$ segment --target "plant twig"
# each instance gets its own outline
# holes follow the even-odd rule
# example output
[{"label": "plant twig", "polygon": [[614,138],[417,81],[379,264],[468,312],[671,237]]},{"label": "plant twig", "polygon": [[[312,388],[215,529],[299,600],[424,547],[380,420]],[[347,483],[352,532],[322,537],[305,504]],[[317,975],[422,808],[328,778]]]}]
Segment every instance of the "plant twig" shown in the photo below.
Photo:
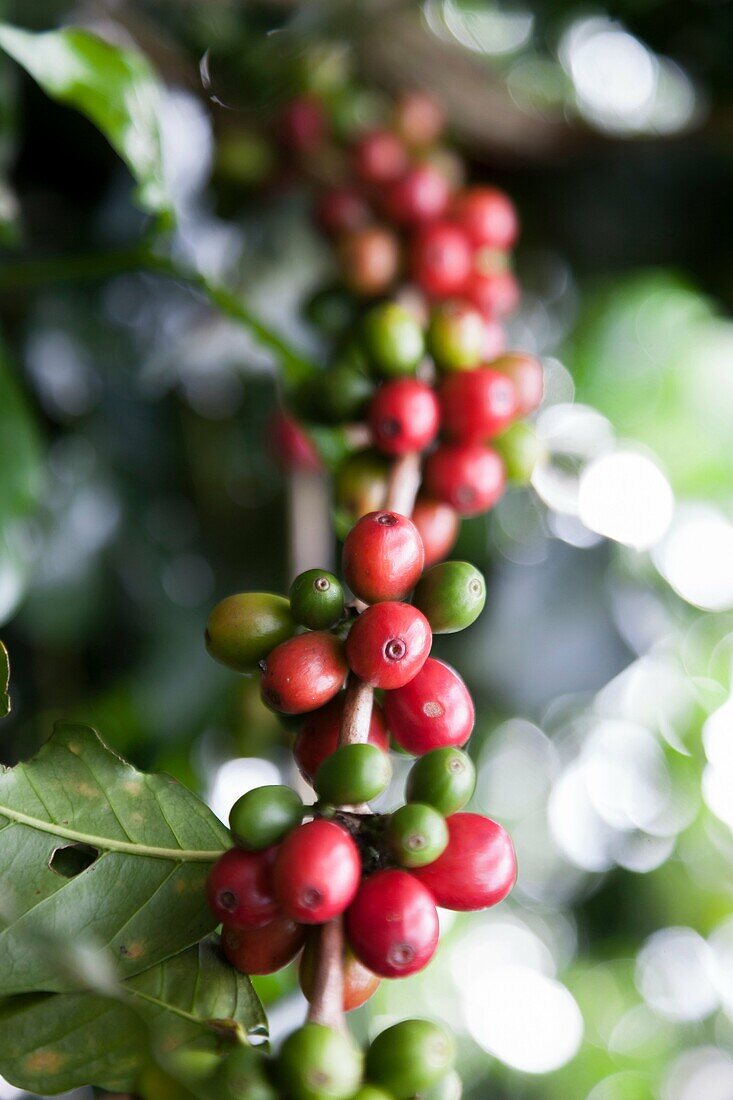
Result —
[{"label": "plant twig", "polygon": [[342,1031],[346,1030],[343,1008],[344,975],[343,964],[343,951],[344,945],[343,920],[341,915],[325,924],[319,929],[314,981],[308,1016],[308,1022],[316,1023]]},{"label": "plant twig", "polygon": [[373,703],[373,688],[358,678],[352,672],[347,685],[339,744],[344,745],[366,743],[368,739]]},{"label": "plant twig", "polygon": [[416,452],[411,452],[397,459],[393,465],[387,491],[385,508],[406,516],[411,516],[418,491],[420,487],[421,477],[420,455]]}]

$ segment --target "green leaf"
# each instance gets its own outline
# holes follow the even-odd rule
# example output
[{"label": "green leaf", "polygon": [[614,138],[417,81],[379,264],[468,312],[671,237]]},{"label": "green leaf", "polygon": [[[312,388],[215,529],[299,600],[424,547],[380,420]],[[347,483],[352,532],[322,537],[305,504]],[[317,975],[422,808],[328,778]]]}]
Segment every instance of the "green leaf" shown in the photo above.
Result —
[{"label": "green leaf", "polygon": [[43,1094],[53,1094],[89,1084],[120,1092],[133,1091],[140,1072],[149,1060],[150,1043],[168,1052],[193,1043],[197,1050],[225,1050],[252,1033],[266,1034],[265,1014],[248,978],[232,968],[209,939],[127,980],[113,995],[105,996],[83,991],[16,996],[0,1003],[0,1026],[3,1038],[0,1054],[0,1073],[17,1087]]},{"label": "green leaf", "polygon": [[99,128],[126,163],[138,184],[136,201],[146,211],[160,215],[168,225],[173,221],[172,204],[165,181],[158,115],[160,88],[156,75],[146,58],[138,52],[115,46],[84,30],[73,28],[34,33],[6,24],[0,24],[0,47],[25,69],[48,95],[81,111]]},{"label": "green leaf", "polygon": [[11,702],[9,694],[10,670],[9,658],[7,649],[4,644],[0,640],[0,718],[5,717],[10,713],[11,707]]},{"label": "green leaf", "polygon": [[0,773],[0,916],[5,924],[0,931],[0,995],[40,991],[65,991],[75,987],[35,945],[51,935],[62,940],[83,937],[90,946],[107,948],[123,976],[135,975],[198,941],[216,926],[205,902],[204,887],[209,866],[229,845],[229,833],[200,800],[169,776],[143,774],[111,752],[88,726],[58,722],[53,735],[32,761]]}]

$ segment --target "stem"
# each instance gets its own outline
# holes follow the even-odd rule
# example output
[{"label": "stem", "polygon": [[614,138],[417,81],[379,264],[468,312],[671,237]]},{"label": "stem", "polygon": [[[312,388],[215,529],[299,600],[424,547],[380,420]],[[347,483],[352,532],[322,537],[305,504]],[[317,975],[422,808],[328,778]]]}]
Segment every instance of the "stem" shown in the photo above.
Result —
[{"label": "stem", "polygon": [[334,551],[331,519],[325,482],[323,475],[314,471],[293,470],[287,477],[287,498],[289,537],[289,575],[291,580],[301,573],[312,568],[329,569],[333,568],[333,555]]},{"label": "stem", "polygon": [[349,678],[346,691],[342,724],[339,741],[340,745],[367,743],[373,704],[373,688],[359,679],[352,673]]},{"label": "stem", "polygon": [[343,931],[343,920],[340,916],[321,926],[318,937],[317,954],[313,988],[308,1015],[308,1021],[342,1031],[347,1030],[343,1010],[343,994],[344,982],[343,959],[344,936]]},{"label": "stem", "polygon": [[405,455],[396,460],[392,469],[386,497],[385,507],[408,517],[411,516],[421,480],[420,453],[414,452]]}]

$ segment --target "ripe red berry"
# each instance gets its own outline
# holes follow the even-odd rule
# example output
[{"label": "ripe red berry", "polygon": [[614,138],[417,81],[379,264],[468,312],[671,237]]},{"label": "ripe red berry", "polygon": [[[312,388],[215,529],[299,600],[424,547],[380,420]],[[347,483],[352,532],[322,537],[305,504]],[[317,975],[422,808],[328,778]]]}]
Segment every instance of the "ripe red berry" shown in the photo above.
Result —
[{"label": "ripe red berry", "polygon": [[320,631],[313,631],[289,639],[272,650],[261,666],[263,671],[261,689],[263,699],[272,708],[287,714],[296,714],[314,710],[324,705],[340,691],[348,671],[343,645],[335,635]]},{"label": "ripe red berry", "polygon": [[424,968],[434,953],[440,936],[436,907],[430,892],[409,873],[401,870],[381,870],[364,880],[354,901],[346,915],[346,930],[349,943],[356,955],[367,968],[383,978],[405,977]]},{"label": "ripe red berry", "polygon": [[459,911],[472,911],[489,907],[501,901],[510,891],[516,879],[516,859],[511,839],[505,829],[492,819],[473,813],[458,813],[447,818],[449,840],[447,848],[435,862],[412,872],[430,891],[438,906]]},{"label": "ripe red berry", "polygon": [[[343,1012],[350,1012],[366,1003],[380,985],[380,978],[365,967],[348,946],[344,949],[343,970],[344,985],[343,996]],[[299,964],[299,983],[304,994],[309,1001],[312,997],[317,959],[318,934],[309,936]]]},{"label": "ripe red berry", "polygon": [[480,444],[442,445],[427,458],[424,474],[426,490],[432,495],[454,507],[462,515],[469,516],[479,514],[493,507],[502,495],[505,482],[503,463],[495,451]]},{"label": "ripe red berry", "polygon": [[206,890],[209,907],[218,920],[232,927],[243,929],[259,928],[275,919],[281,912],[274,893],[273,869],[277,848],[274,846],[254,853],[235,848],[224,853],[212,866],[207,879]]},{"label": "ripe red berry", "polygon": [[274,456],[283,470],[290,471],[298,470],[316,472],[321,472],[323,468],[321,460],[314,444],[295,420],[282,411],[278,411],[273,418],[269,434]]},{"label": "ripe red berry", "polygon": [[306,153],[314,151],[322,144],[327,128],[326,116],[321,102],[313,96],[302,96],[291,101],[282,111],[279,122],[279,131],[282,142],[289,149],[297,153]]},{"label": "ripe red berry", "polygon": [[222,932],[222,950],[228,961],[240,972],[250,975],[261,975],[275,973],[288,964],[300,951],[305,941],[306,928],[287,917],[281,916],[260,928],[247,930],[231,928],[225,925]]},{"label": "ripe red berry", "polygon": [[520,292],[518,282],[509,269],[487,272],[473,271],[464,284],[464,294],[486,318],[506,316],[514,312],[519,304]]},{"label": "ripe red berry", "polygon": [[274,867],[273,880],[277,899],[284,913],[297,921],[307,924],[319,924],[330,920],[344,911],[354,898],[361,878],[361,864],[358,850],[351,836],[335,822],[322,819],[315,819],[293,830],[279,846]]},{"label": "ripe red berry", "polygon": [[365,199],[355,189],[347,187],[333,187],[323,192],[318,201],[315,211],[315,221],[325,234],[334,236],[363,227],[370,219],[370,208]]},{"label": "ripe red berry", "polygon": [[418,231],[412,243],[410,259],[413,278],[423,291],[431,297],[450,297],[460,295],[471,273],[472,261],[472,248],[468,237],[460,227],[445,221],[436,221],[425,226]]},{"label": "ripe red berry", "polygon": [[361,296],[375,296],[383,293],[391,286],[398,274],[400,256],[397,238],[391,230],[378,226],[366,226],[360,229],[352,231],[343,236],[339,244],[338,255],[341,272],[347,287],[354,293]]},{"label": "ripe red berry", "polygon": [[[324,760],[335,752],[338,746],[344,711],[344,695],[339,695],[323,708],[310,714],[296,737],[293,751],[296,762],[304,778],[311,783]],[[389,738],[381,707],[374,702],[369,728],[368,743],[374,745],[385,752],[389,749]]]},{"label": "ripe red berry", "polygon": [[453,215],[477,247],[487,247],[503,251],[511,249],[515,243],[518,233],[518,220],[514,205],[505,193],[496,188],[476,186],[468,189],[457,196],[453,206]]},{"label": "ripe red berry", "polygon": [[520,416],[526,416],[533,412],[541,403],[544,391],[544,380],[542,363],[536,357],[526,353],[518,353],[514,352],[502,355],[491,364],[492,368],[508,376],[514,385],[518,401],[518,411]]},{"label": "ripe red berry", "polygon": [[342,558],[343,575],[356,596],[367,603],[402,599],[413,589],[423,571],[424,551],[419,533],[413,523],[404,516],[392,511],[379,511],[367,514],[354,525],[345,539]]},{"label": "ripe red berry", "polygon": [[462,678],[447,664],[434,658],[428,658],[420,672],[406,685],[385,694],[384,707],[387,724],[396,742],[410,754],[421,755],[437,748],[464,745],[471,735],[475,718],[474,706],[469,692]]},{"label": "ripe red berry", "polygon": [[470,443],[485,441],[500,433],[514,420],[518,413],[518,398],[513,382],[504,374],[490,368],[483,367],[472,371],[456,373],[446,378],[440,388],[439,397],[443,430],[447,436],[460,442]]},{"label": "ripe red berry", "polygon": [[359,678],[377,688],[395,689],[407,683],[420,671],[430,652],[432,636],[428,622],[423,614],[408,604],[393,602],[380,602],[366,609],[354,622],[346,643],[347,657],[351,668]]},{"label": "ripe red berry", "polygon": [[439,169],[429,164],[421,164],[411,168],[400,178],[390,185],[385,201],[385,209],[391,219],[401,225],[413,226],[434,220],[445,213],[450,199],[450,189],[446,177]]},{"label": "ripe red berry", "polygon": [[432,144],[441,135],[445,122],[443,111],[431,96],[421,91],[414,90],[402,94],[394,106],[394,125],[396,130],[408,145],[415,147],[422,147]]},{"label": "ripe red berry", "polygon": [[402,455],[410,452],[424,450],[435,438],[439,425],[439,405],[432,388],[425,383],[412,379],[398,379],[379,386],[371,401],[368,414],[368,421],[374,445],[383,453],[391,455]]},{"label": "ripe red berry", "polygon": [[386,130],[374,130],[361,137],[353,148],[352,161],[354,173],[359,180],[369,185],[381,186],[392,182],[400,177],[407,167],[408,159],[406,148],[400,138],[393,132]]},{"label": "ripe red berry", "polygon": [[425,552],[425,569],[442,560],[449,554],[457,539],[460,525],[460,520],[456,511],[449,505],[444,502],[425,497],[419,497],[413,510],[412,519],[422,538]]}]

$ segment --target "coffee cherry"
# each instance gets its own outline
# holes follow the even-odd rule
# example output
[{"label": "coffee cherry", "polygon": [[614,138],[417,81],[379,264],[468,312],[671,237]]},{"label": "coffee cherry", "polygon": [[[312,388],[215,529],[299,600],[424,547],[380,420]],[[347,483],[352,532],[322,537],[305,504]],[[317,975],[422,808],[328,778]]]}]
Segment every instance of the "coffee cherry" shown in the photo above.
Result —
[{"label": "coffee cherry", "polygon": [[334,493],[336,505],[346,517],[351,519],[349,527],[362,516],[382,507],[386,494],[391,467],[390,461],[382,455],[368,450],[349,457],[340,465],[335,476]]},{"label": "coffee cherry", "polygon": [[406,1100],[417,1093],[421,1094],[439,1081],[452,1068],[455,1058],[455,1048],[453,1040],[441,1027],[429,1021],[416,1019],[399,1022],[380,1033],[372,1043],[367,1054],[366,1071],[369,1078],[390,1091],[397,1100]]},{"label": "coffee cherry", "polygon": [[482,575],[470,562],[450,561],[437,564],[422,575],[413,595],[412,604],[419,608],[429,621],[433,634],[453,633],[465,629],[477,619],[484,607],[486,596],[486,586]]},{"label": "coffee cherry", "polygon": [[284,785],[269,785],[256,788],[245,793],[234,803],[229,816],[229,826],[236,844],[240,847],[251,850],[261,850],[279,842],[288,832],[302,821],[304,809],[302,800],[296,792]]},{"label": "coffee cherry", "polygon": [[253,929],[262,927],[280,915],[280,909],[274,895],[273,870],[277,848],[271,847],[263,851],[249,852],[234,848],[224,853],[212,866],[207,879],[206,890],[209,907],[216,918],[228,926],[240,929]]},{"label": "coffee cherry", "polygon": [[219,602],[209,614],[205,634],[207,651],[218,661],[240,672],[250,671],[278,645],[291,637],[296,627],[288,601],[283,597],[269,593],[247,592],[230,596]]},{"label": "coffee cherry", "polygon": [[387,692],[384,699],[385,716],[394,740],[409,753],[421,755],[435,748],[464,745],[471,734],[475,718],[474,708],[469,691],[460,676],[448,665],[434,658],[428,658],[419,672],[404,686]]},{"label": "coffee cherry", "polygon": [[425,552],[425,567],[427,568],[441,560],[451,551],[457,539],[460,525],[459,517],[455,510],[443,502],[424,497],[419,497],[413,510],[412,519],[422,538]]},{"label": "coffee cherry", "polygon": [[495,505],[503,493],[505,480],[503,464],[495,451],[480,444],[442,445],[427,458],[424,471],[424,481],[427,492],[454,507],[459,514],[466,516],[476,515],[489,509]]},{"label": "coffee cherry", "polygon": [[430,651],[432,640],[429,624],[421,612],[407,604],[389,601],[377,603],[365,610],[354,622],[346,643],[346,652],[349,665],[357,676],[375,688],[395,689],[409,683],[424,665]]},{"label": "coffee cherry", "polygon": [[[211,1083],[207,1081],[207,1094],[221,1100],[242,1100],[242,1096],[250,1100],[279,1100],[278,1092],[266,1076],[269,1066],[269,1060],[255,1046],[234,1045],[229,1053],[223,1056],[217,1056],[219,1065]],[[153,1100],[166,1100],[163,1096],[156,1093]]]},{"label": "coffee cherry", "polygon": [[424,353],[424,340],[421,328],[411,314],[403,307],[394,302],[385,302],[370,310],[364,321],[364,334],[365,348],[370,361],[377,372],[388,377],[413,374]]},{"label": "coffee cherry", "polygon": [[516,278],[509,269],[485,272],[479,270],[473,271],[464,284],[464,292],[466,297],[486,318],[503,317],[514,313],[519,305],[520,291]]},{"label": "coffee cherry", "polygon": [[390,185],[385,200],[385,208],[388,215],[393,221],[401,225],[414,226],[428,222],[442,216],[446,211],[450,197],[450,190],[448,182],[444,174],[431,164],[425,163],[410,168],[405,174]]},{"label": "coffee cherry", "polygon": [[542,401],[544,389],[544,379],[542,363],[536,357],[529,354],[512,352],[502,355],[491,364],[493,369],[507,375],[512,381],[517,396],[519,416],[526,416],[535,411]]},{"label": "coffee cherry", "polygon": [[448,832],[444,817],[432,806],[411,801],[393,813],[390,817],[387,832],[387,837],[391,852],[397,863],[406,868],[422,867],[432,863],[446,848],[448,841]]},{"label": "coffee cherry", "polygon": [[472,911],[490,907],[504,899],[513,887],[516,877],[516,859],[511,839],[505,829],[492,819],[473,813],[457,813],[448,818],[449,842],[443,854],[431,865],[413,872],[431,892],[437,905],[459,911]]},{"label": "coffee cherry", "polygon": [[450,297],[460,295],[471,273],[472,261],[472,248],[468,237],[460,227],[445,221],[436,221],[420,229],[413,240],[410,255],[410,265],[413,278],[420,288],[430,297]]},{"label": "coffee cherry", "polygon": [[336,338],[341,336],[354,321],[358,312],[358,303],[354,296],[340,286],[327,285],[313,293],[303,306],[303,314],[306,320],[325,335]]},{"label": "coffee cherry", "polygon": [[393,1096],[380,1088],[366,1084],[354,1095],[353,1100],[394,1100]]},{"label": "coffee cherry", "polygon": [[405,794],[409,800],[431,805],[444,816],[454,814],[465,806],[473,795],[476,781],[475,765],[467,754],[456,747],[444,747],[429,751],[415,761],[408,776]]},{"label": "coffee cherry", "polygon": [[403,143],[397,135],[387,130],[375,130],[361,137],[354,147],[352,154],[352,167],[355,175],[364,184],[382,186],[399,178],[405,171],[408,161],[407,152]]},{"label": "coffee cherry", "polygon": [[453,216],[465,231],[476,246],[505,251],[514,247],[518,233],[518,221],[514,205],[505,193],[496,188],[478,186],[467,189],[457,196],[453,204]]},{"label": "coffee cherry", "polygon": [[323,192],[318,201],[315,212],[316,223],[328,236],[337,236],[342,233],[360,228],[368,223],[370,216],[369,205],[361,194],[353,188],[345,187],[332,187]]},{"label": "coffee cherry", "polygon": [[320,799],[335,806],[351,805],[370,801],[382,793],[390,781],[392,769],[389,757],[374,745],[366,743],[342,745],[320,765],[313,784]]},{"label": "coffee cherry", "polygon": [[280,1050],[277,1063],[277,1078],[284,1096],[291,1100],[349,1100],[361,1084],[363,1057],[349,1036],[316,1023],[308,1023],[287,1037]]},{"label": "coffee cherry", "polygon": [[507,480],[510,484],[525,485],[530,483],[535,468],[543,453],[543,448],[532,425],[522,420],[512,425],[492,443],[504,463]]},{"label": "coffee cherry", "polygon": [[437,140],[443,130],[445,122],[443,111],[433,98],[420,90],[404,92],[393,106],[393,124],[397,133],[409,146],[418,148],[430,145]]},{"label": "coffee cherry", "polygon": [[341,273],[346,286],[355,294],[365,297],[376,296],[386,292],[397,277],[400,259],[399,245],[394,232],[379,226],[367,226],[347,233],[341,238],[338,248],[338,257]]},{"label": "coffee cherry", "polygon": [[[323,761],[337,750],[343,719],[345,695],[338,696],[326,706],[310,714],[298,733],[293,750],[296,762],[304,778],[311,784]],[[389,739],[381,708],[378,704],[373,703],[368,738],[368,743],[375,746],[385,754],[389,747]]]},{"label": "coffee cherry", "polygon": [[273,650],[262,664],[261,692],[264,701],[272,708],[288,714],[304,713],[324,705],[341,690],[348,671],[343,644],[333,634],[317,631],[293,637]]},{"label": "coffee cherry", "polygon": [[269,439],[274,456],[281,469],[288,471],[322,472],[323,465],[315,445],[296,420],[279,410],[273,418],[270,426]]},{"label": "coffee cherry", "polygon": [[486,322],[481,313],[469,303],[461,300],[450,300],[434,307],[431,314],[427,337],[428,348],[438,368],[444,371],[459,371],[472,369],[481,361],[485,347],[485,334]]},{"label": "coffee cherry", "polygon": [[374,382],[349,358],[345,358],[332,365],[323,375],[319,375],[314,381],[315,392],[314,410],[319,421],[331,424],[363,420],[371,397],[374,392]]},{"label": "coffee cherry", "polygon": [[324,570],[312,569],[300,574],[294,581],[290,589],[289,595],[291,610],[296,622],[313,630],[325,630],[340,621],[344,612],[344,594],[342,586],[334,574]]},{"label": "coffee cherry", "polygon": [[442,426],[446,436],[461,443],[479,443],[490,439],[504,430],[518,414],[518,399],[513,383],[506,375],[487,367],[452,375],[444,380],[439,393]]},{"label": "coffee cherry", "polygon": [[[343,1012],[351,1012],[366,1003],[380,985],[380,978],[367,969],[347,946],[344,950],[343,965],[344,988],[343,997]],[[318,935],[311,935],[308,939],[299,964],[299,983],[304,994],[309,1001],[312,997],[318,953]]]},{"label": "coffee cherry", "polygon": [[254,929],[236,929],[225,925],[222,932],[222,950],[228,961],[239,971],[248,975],[261,975],[275,973],[292,961],[301,949],[305,941],[306,928],[287,917],[281,916],[260,928]]},{"label": "coffee cherry", "polygon": [[432,1086],[420,1094],[420,1100],[461,1100],[463,1093],[463,1088],[461,1080],[455,1070],[452,1070]]},{"label": "coffee cherry", "polygon": [[327,123],[325,112],[322,104],[316,97],[304,95],[293,100],[282,110],[279,121],[279,132],[282,143],[290,150],[298,154],[314,152],[321,145],[326,135]]},{"label": "coffee cherry", "polygon": [[506,347],[506,335],[503,324],[500,320],[493,318],[484,318],[484,342],[483,347],[482,360],[490,362],[494,360],[504,352]]},{"label": "coffee cherry", "polygon": [[374,445],[383,453],[396,456],[423,450],[434,440],[439,427],[439,408],[437,399],[431,387],[425,383],[412,379],[400,379],[384,384],[378,388],[371,401],[368,414],[368,421]]},{"label": "coffee cherry", "polygon": [[376,511],[362,517],[349,532],[344,543],[342,559],[342,569],[346,581],[356,596],[368,604],[403,598],[414,587],[422,572],[424,561],[424,552],[421,538],[414,524],[404,516],[392,511]]},{"label": "coffee cherry", "polygon": [[345,910],[356,894],[361,874],[361,864],[358,850],[350,835],[336,823],[322,819],[316,819],[294,829],[280,845],[274,865],[273,878],[276,897],[284,913],[293,919],[305,924],[319,924],[330,920]]},{"label": "coffee cherry", "polygon": [[387,978],[405,977],[424,968],[433,956],[438,943],[439,931],[437,911],[431,895],[409,872],[395,869],[379,871],[364,880],[355,899],[346,914],[346,928],[349,944],[362,963],[375,974]]}]

